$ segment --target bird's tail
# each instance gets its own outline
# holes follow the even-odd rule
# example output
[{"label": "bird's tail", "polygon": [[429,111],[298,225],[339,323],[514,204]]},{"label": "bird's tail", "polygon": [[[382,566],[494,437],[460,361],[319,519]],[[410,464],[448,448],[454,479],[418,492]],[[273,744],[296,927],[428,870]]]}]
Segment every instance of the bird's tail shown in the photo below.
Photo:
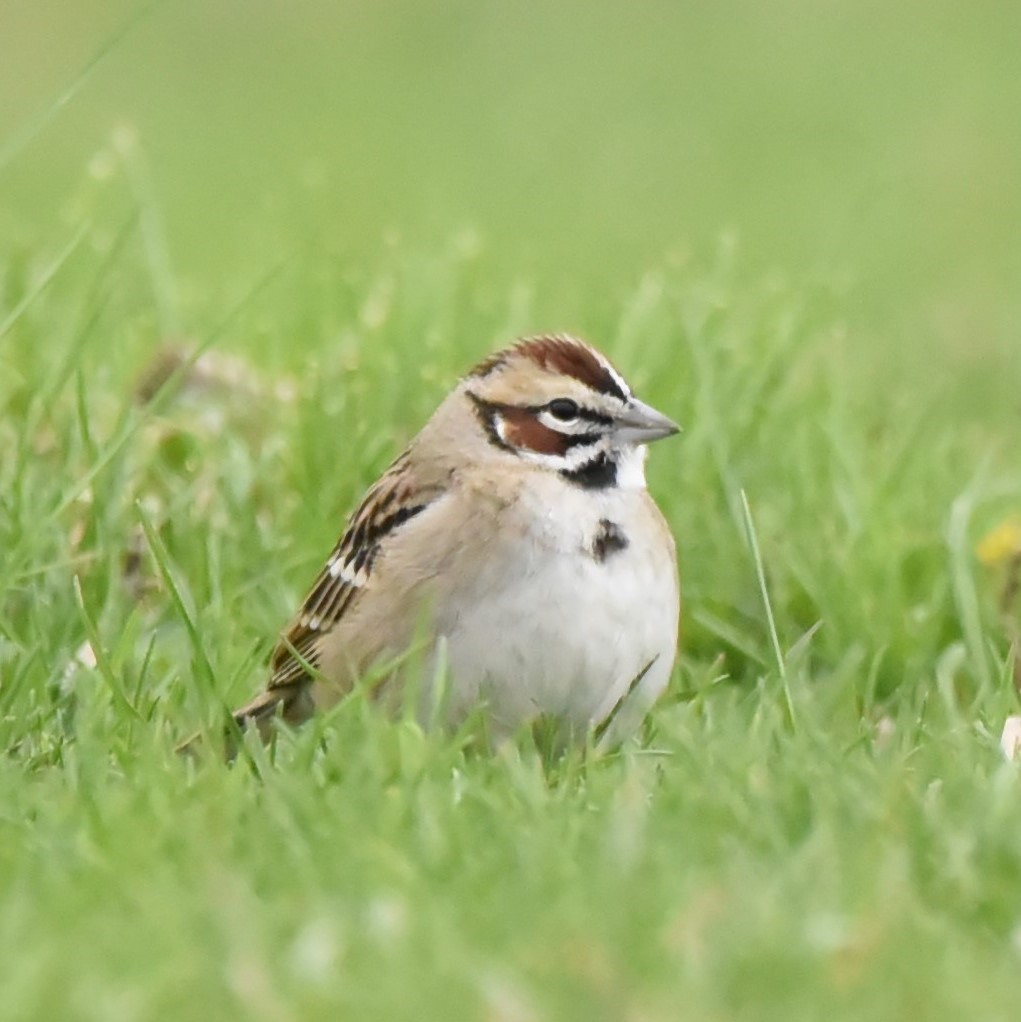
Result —
[{"label": "bird's tail", "polygon": [[[232,724],[226,730],[224,745],[226,758],[229,762],[237,756],[239,736],[249,729],[256,729],[263,743],[268,741],[271,734],[273,721],[278,717],[292,725],[301,724],[311,716],[313,706],[306,679],[289,684],[274,686],[266,689],[249,702],[232,713]],[[181,754],[195,754],[202,741],[202,734],[196,734],[178,746],[176,751]]]}]

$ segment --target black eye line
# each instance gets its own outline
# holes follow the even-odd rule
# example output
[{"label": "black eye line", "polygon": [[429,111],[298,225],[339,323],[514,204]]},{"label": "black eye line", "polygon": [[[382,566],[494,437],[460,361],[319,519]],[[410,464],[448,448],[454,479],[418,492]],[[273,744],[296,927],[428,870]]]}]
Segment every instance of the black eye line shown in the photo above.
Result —
[{"label": "black eye line", "polygon": [[[586,422],[598,425],[611,426],[614,421],[612,417],[578,405],[574,418],[583,420]],[[537,415],[544,411],[550,412],[549,403],[542,405],[536,405],[524,406],[527,410]]]},{"label": "black eye line", "polygon": [[577,446],[597,444],[603,437],[603,434],[596,432],[588,432],[576,434],[561,434],[565,451]]}]

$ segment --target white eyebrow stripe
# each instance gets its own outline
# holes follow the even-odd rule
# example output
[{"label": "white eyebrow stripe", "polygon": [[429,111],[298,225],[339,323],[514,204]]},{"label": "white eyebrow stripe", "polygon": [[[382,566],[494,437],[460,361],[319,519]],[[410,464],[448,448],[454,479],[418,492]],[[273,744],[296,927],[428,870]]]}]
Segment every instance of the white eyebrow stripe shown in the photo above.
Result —
[{"label": "white eyebrow stripe", "polygon": [[633,395],[627,383],[619,373],[600,352],[591,349],[596,356],[600,363],[607,371],[629,400]]}]

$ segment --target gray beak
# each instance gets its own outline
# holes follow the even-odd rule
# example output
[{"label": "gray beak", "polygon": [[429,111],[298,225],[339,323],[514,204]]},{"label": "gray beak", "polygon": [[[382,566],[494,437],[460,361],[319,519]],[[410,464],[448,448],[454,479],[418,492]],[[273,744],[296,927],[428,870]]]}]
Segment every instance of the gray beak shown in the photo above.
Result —
[{"label": "gray beak", "polygon": [[642,444],[651,442],[677,433],[681,429],[677,424],[650,406],[632,397],[623,413],[617,418],[613,434],[615,440],[622,443]]}]

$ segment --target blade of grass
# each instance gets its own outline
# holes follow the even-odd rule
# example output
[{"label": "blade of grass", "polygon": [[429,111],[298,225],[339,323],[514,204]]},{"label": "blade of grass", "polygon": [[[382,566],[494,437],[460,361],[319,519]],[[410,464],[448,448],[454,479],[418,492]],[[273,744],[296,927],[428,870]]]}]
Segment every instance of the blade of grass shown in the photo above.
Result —
[{"label": "blade of grass", "polygon": [[75,252],[85,236],[88,225],[81,225],[68,243],[47,267],[33,287],[29,289],[23,297],[0,323],[0,338],[3,338],[31,305],[44,291]]},{"label": "blade of grass", "polygon": [[139,721],[144,721],[143,717],[129,698],[109,659],[105,648],[101,641],[98,629],[86,606],[78,574],[73,576],[73,583],[75,598],[88,640],[96,659],[96,665],[100,675],[109,689],[117,707]]},{"label": "blade of grass", "polygon": [[790,725],[796,728],[796,718],[786,666],[786,660],[782,651],[765,576],[764,566],[748,499],[745,491],[742,487],[740,494],[747,536],[751,548],[760,592],[767,620],[770,638],[778,672],[780,678]]},{"label": "blade of grass", "polygon": [[182,330],[177,287],[163,217],[157,199],[155,185],[149,172],[140,143],[133,134],[116,146],[138,212],[141,237],[161,332],[165,336],[178,336]]},{"label": "blade of grass", "polygon": [[160,575],[169,592],[173,604],[186,629],[192,648],[194,659],[209,693],[215,691],[215,673],[207,653],[197,624],[195,615],[175,574],[169,553],[145,512],[140,502],[135,501],[136,512]]},{"label": "blade of grass", "polygon": [[140,22],[163,0],[153,0],[140,6],[105,40],[53,100],[34,115],[18,130],[11,135],[0,149],[0,173],[4,170],[57,116],[81,91],[103,61],[130,32]]},{"label": "blade of grass", "polygon": [[968,540],[968,532],[973,509],[975,483],[953,500],[947,525],[945,539],[949,555],[954,601],[957,607],[964,643],[981,689],[988,693],[992,684],[992,674],[986,654],[980,603],[971,568],[972,556]]}]

